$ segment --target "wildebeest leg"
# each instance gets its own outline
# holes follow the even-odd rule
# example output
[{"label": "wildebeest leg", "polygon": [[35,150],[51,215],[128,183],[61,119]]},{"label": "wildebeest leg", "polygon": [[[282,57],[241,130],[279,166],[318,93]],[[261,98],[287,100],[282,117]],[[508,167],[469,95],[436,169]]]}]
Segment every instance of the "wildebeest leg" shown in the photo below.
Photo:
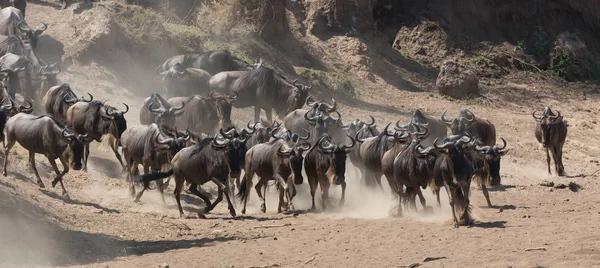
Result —
[{"label": "wildebeest leg", "polygon": [[274,174],[274,179],[279,183],[281,187],[283,187],[285,193],[287,197],[289,207],[293,207],[292,198],[290,195],[289,187],[285,180],[283,178],[279,173],[275,173],[277,174]]},{"label": "wildebeest leg", "polygon": [[325,177],[324,176],[320,176],[319,179],[319,183],[321,191],[322,199],[321,197],[323,211],[324,210],[325,210],[327,206],[331,205],[330,204],[329,201],[329,197],[328,193],[330,186],[329,180]]},{"label": "wildebeest leg", "polygon": [[87,169],[87,162],[90,152],[90,142],[86,142],[84,146],[83,164],[83,171],[85,172],[89,171]]},{"label": "wildebeest leg", "polygon": [[7,176],[7,166],[9,153],[12,148],[14,145],[16,141],[12,140],[13,141],[8,141],[7,145],[5,146],[4,157],[4,162],[3,175],[6,176]]},{"label": "wildebeest leg", "polygon": [[257,106],[254,106],[254,122],[260,122],[260,117],[261,107]]},{"label": "wildebeest leg", "polygon": [[136,192],[134,185],[133,178],[138,172],[138,167],[139,163],[137,161],[133,160],[133,162],[129,168],[128,176],[130,191],[130,196],[133,197],[135,196]]},{"label": "wildebeest leg", "polygon": [[416,191],[416,193],[418,196],[420,200],[420,202],[424,210],[428,209],[427,208],[426,203],[426,201],[423,195],[420,187],[415,187]]},{"label": "wildebeest leg", "polygon": [[379,175],[375,175],[374,178],[375,181],[380,190],[383,191],[383,189],[381,181],[381,175],[377,174]]},{"label": "wildebeest leg", "polygon": [[61,186],[63,195],[66,199],[70,199],[70,198],[65,188],[62,180],[63,176],[67,173],[69,169],[67,163],[63,158],[62,156],[58,158],[60,159],[60,160],[63,165],[64,169],[62,173],[59,170],[56,164],[55,160],[48,157],[47,158],[49,161],[57,176],[52,182],[52,186],[55,187],[55,186],[59,181]]},{"label": "wildebeest leg", "polygon": [[202,199],[205,204],[205,207],[203,211],[201,209],[198,213],[199,218],[204,218],[206,217],[202,214],[209,212],[210,209],[209,209],[212,205],[209,198],[201,192],[198,189],[198,185],[194,183],[192,183],[189,187],[188,191],[193,194]]},{"label": "wildebeest leg", "polygon": [[[272,109],[270,108],[264,108],[266,115],[268,121],[271,122],[272,122]],[[258,122],[257,120],[256,122]]]},{"label": "wildebeest leg", "polygon": [[489,197],[489,193],[487,187],[486,187],[485,183],[482,182],[481,185],[481,189],[485,198],[486,198],[487,203],[488,207],[490,207],[491,209],[492,205]]},{"label": "wildebeest leg", "polygon": [[261,177],[259,177],[259,181],[258,182],[256,186],[255,184],[255,189],[259,198],[261,201],[261,212],[266,213],[266,199],[263,195],[262,191],[261,190],[263,187],[264,184],[264,191],[266,196],[267,181],[269,180],[266,180]]},{"label": "wildebeest leg", "polygon": [[284,188],[279,185],[277,185],[278,190],[279,194],[278,212],[279,213],[283,212],[282,211],[282,207],[284,206]]},{"label": "wildebeest leg", "polygon": [[37,170],[35,163],[35,153],[30,151],[29,154],[29,160],[32,168],[34,172],[36,178],[36,182],[41,188],[45,188],[45,186],[40,177]]},{"label": "wildebeest leg", "polygon": [[249,160],[247,157],[246,162],[246,172],[245,177],[246,187],[244,195],[243,205],[242,214],[245,214],[246,210],[247,201],[250,193],[251,192],[252,182],[252,178],[254,175],[254,171],[252,168],[248,168],[249,164],[248,165]]},{"label": "wildebeest leg", "polygon": [[469,213],[470,207],[469,209],[470,203],[469,197],[470,185],[470,180],[467,180],[467,182],[460,183],[460,187],[462,191],[464,200],[464,203],[463,212],[461,216],[461,220],[464,219],[465,225],[470,225],[471,223],[471,219]]},{"label": "wildebeest leg", "polygon": [[[434,192],[436,196],[437,203],[437,207],[438,209],[441,208],[440,193],[440,191],[439,186],[438,188],[434,190]],[[486,191],[487,193],[487,188]]]},{"label": "wildebeest leg", "polygon": [[547,161],[548,167],[548,174],[552,175],[551,174],[550,163],[550,155],[549,150],[550,149],[546,148]]},{"label": "wildebeest leg", "polygon": [[458,228],[458,219],[457,219],[455,210],[454,203],[455,202],[453,196],[455,195],[451,192],[453,191],[450,187],[445,177],[444,180],[444,186],[447,192],[449,200],[449,202],[452,212],[452,214],[454,222],[454,227],[457,228]]},{"label": "wildebeest leg", "polygon": [[341,198],[339,202],[339,206],[343,206],[345,203],[345,195],[346,187],[346,183],[345,181],[341,183],[342,193]]},{"label": "wildebeest leg", "polygon": [[179,210],[180,216],[181,217],[183,217],[184,213],[181,205],[180,198],[181,192],[183,188],[184,180],[184,179],[183,175],[177,174],[175,174],[175,188],[174,193],[177,205]]},{"label": "wildebeest leg", "polygon": [[[216,184],[219,189],[219,193],[224,193],[228,203],[228,207],[230,214],[232,217],[236,217],[236,213],[232,203],[228,192],[227,191],[227,186],[222,183],[222,181],[212,176],[211,181]],[[213,204],[213,209],[222,199],[222,194],[219,194],[218,198],[217,199]]]},{"label": "wildebeest leg", "polygon": [[563,145],[562,143],[558,145],[557,154],[558,155],[559,169],[558,174],[559,172],[559,176],[564,176],[564,168],[562,159],[563,151]]},{"label": "wildebeest leg", "polygon": [[[136,196],[134,201],[137,202],[138,202],[143,194],[144,190],[145,192],[145,187],[139,192],[138,192]],[[144,174],[149,174],[149,166],[147,164],[143,164]],[[158,185],[158,181],[155,181],[156,185]],[[162,183],[162,178],[161,181]]]},{"label": "wildebeest leg", "polygon": [[113,151],[117,159],[121,165],[123,170],[125,170],[125,164],[124,164],[120,154],[118,152],[118,147],[117,142],[119,141],[111,136],[109,137],[112,139],[114,139],[114,142],[111,142],[111,148]]},{"label": "wildebeest leg", "polygon": [[316,209],[315,204],[315,194],[318,184],[317,177],[311,174],[308,174],[307,172],[307,179],[309,184],[311,197],[312,203],[311,209],[309,210],[313,211]]},{"label": "wildebeest leg", "polygon": [[[164,204],[166,204],[164,194],[164,188],[167,188],[163,186],[164,182],[163,179],[159,179],[161,180],[156,180],[156,183],[157,189],[159,192],[161,196],[162,202]],[[154,174],[154,171],[153,172]]]}]

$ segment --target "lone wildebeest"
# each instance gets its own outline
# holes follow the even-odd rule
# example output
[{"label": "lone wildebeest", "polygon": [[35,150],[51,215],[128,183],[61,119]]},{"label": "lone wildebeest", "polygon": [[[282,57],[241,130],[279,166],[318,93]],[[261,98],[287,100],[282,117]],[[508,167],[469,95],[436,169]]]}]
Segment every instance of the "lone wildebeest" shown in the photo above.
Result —
[{"label": "lone wildebeest", "polygon": [[[59,181],[62,188],[63,196],[68,199],[69,197],[62,181],[63,176],[69,171],[69,159],[74,170],[79,170],[83,167],[81,161],[83,150],[83,141],[88,134],[78,135],[71,133],[64,127],[55,121],[48,115],[36,116],[23,113],[18,113],[7,121],[5,128],[6,137],[6,141],[3,176],[7,176],[7,167],[9,152],[17,141],[24,148],[29,151],[29,160],[37,180],[37,184],[41,187],[45,187],[38,173],[35,163],[35,153],[42,154],[46,156],[57,175],[52,182],[53,188]],[[64,168],[62,172],[60,172],[55,162],[58,157]]]},{"label": "lone wildebeest", "polygon": [[552,158],[554,159],[555,167],[555,172],[560,176],[565,176],[564,167],[562,161],[562,149],[565,142],[568,130],[568,125],[566,120],[564,120],[559,110],[555,115],[550,107],[546,107],[543,112],[543,116],[536,116],[535,110],[532,115],[536,121],[535,132],[535,136],[539,143],[541,143],[545,149],[547,157],[548,173],[551,174],[550,163],[550,158],[549,149],[552,153]]}]

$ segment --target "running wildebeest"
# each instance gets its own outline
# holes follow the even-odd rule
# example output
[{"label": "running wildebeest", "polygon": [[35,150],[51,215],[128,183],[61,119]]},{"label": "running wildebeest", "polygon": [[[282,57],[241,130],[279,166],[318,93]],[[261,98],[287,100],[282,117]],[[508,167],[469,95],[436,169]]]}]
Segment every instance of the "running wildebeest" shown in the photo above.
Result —
[{"label": "running wildebeest", "polygon": [[382,191],[381,178],[383,174],[381,161],[385,152],[392,148],[395,142],[394,133],[390,133],[388,129],[390,124],[387,124],[383,131],[377,136],[362,139],[356,135],[355,138],[357,142],[361,143],[359,149],[360,161],[364,167],[364,171],[362,173],[362,182],[369,188],[378,186]]},{"label": "running wildebeest", "polygon": [[254,107],[254,122],[258,122],[260,117],[260,111],[265,109],[267,121],[272,121],[272,110],[274,110],[281,120],[288,114],[294,110],[299,109],[303,106],[311,87],[297,84],[296,81],[290,82],[273,70],[264,66],[249,71],[233,83],[228,94],[236,92],[239,94],[239,98],[232,106],[239,108]]},{"label": "running wildebeest", "polygon": [[[135,195],[135,201],[139,201],[145,189],[136,194],[132,179],[138,172],[138,164],[143,165],[144,174],[149,174],[150,170],[153,172],[159,172],[166,165],[170,164],[172,157],[187,145],[185,144],[191,139],[190,135],[180,135],[176,130],[170,135],[169,131],[162,131],[157,124],[153,123],[149,125],[138,125],[131,127],[124,131],[121,137],[122,143],[122,152],[126,163],[127,177],[130,183],[130,193],[132,197]],[[157,180],[156,184],[164,204],[164,196],[163,192],[166,187],[163,184],[163,180]]]},{"label": "running wildebeest", "polygon": [[321,204],[323,209],[330,205],[329,194],[329,187],[332,185],[341,185],[342,193],[341,198],[338,205],[342,207],[345,202],[346,183],[345,179],[346,163],[347,155],[355,144],[355,140],[349,136],[352,144],[348,145],[337,143],[333,143],[328,135],[324,135],[315,146],[309,150],[305,158],[304,167],[310,187],[312,202],[311,210],[315,210],[315,192],[318,185],[321,189]]},{"label": "running wildebeest", "polygon": [[[180,196],[185,182],[191,183],[189,191],[202,199],[206,205],[205,209],[198,212],[199,218],[206,218],[203,214],[212,210],[223,198],[224,193],[228,203],[228,208],[231,216],[235,217],[236,213],[230,198],[227,186],[227,182],[230,172],[240,172],[241,161],[244,159],[244,155],[240,153],[239,141],[231,140],[226,139],[222,141],[217,140],[219,135],[205,138],[194,146],[185,148],[181,150],[175,155],[171,161],[171,169],[166,172],[161,172],[148,174],[136,177],[133,181],[142,181],[146,187],[150,181],[167,178],[173,174],[175,182],[175,189],[174,193],[175,197],[181,217],[184,215],[180,200]],[[198,185],[202,185],[210,180],[218,186],[218,196],[212,205],[208,198],[197,189]]]},{"label": "running wildebeest", "polygon": [[183,114],[182,108],[183,109],[186,103],[182,101],[181,106],[177,107],[173,106],[158,93],[154,92],[151,96],[145,99],[141,108],[140,113],[140,123],[144,125],[148,125],[154,123],[161,125],[164,124],[173,127],[175,126],[176,118]]},{"label": "running wildebeest", "polygon": [[[7,167],[9,152],[17,141],[24,148],[29,151],[29,160],[37,180],[36,182],[41,188],[45,187],[38,173],[35,163],[35,154],[42,154],[46,156],[57,175],[52,182],[53,187],[60,182],[64,197],[69,199],[68,193],[64,187],[62,180],[63,176],[69,171],[69,160],[74,170],[79,170],[83,167],[81,161],[83,150],[83,141],[88,134],[78,135],[71,133],[64,127],[55,121],[48,115],[36,116],[23,113],[19,113],[7,120],[5,128],[6,138],[6,145],[4,153],[4,166],[3,175],[7,177]],[[64,168],[62,172],[59,171],[55,161],[58,157]]]},{"label": "running wildebeest", "polygon": [[93,96],[88,92],[89,100],[87,100],[83,97],[78,99],[77,97],[70,87],[69,83],[65,83],[59,86],[54,86],[48,89],[42,100],[46,113],[53,116],[53,118],[62,124],[66,124],[66,116],[68,108],[74,104],[80,101],[88,103],[93,100]]},{"label": "running wildebeest", "polygon": [[124,171],[125,165],[122,160],[120,155],[117,150],[120,143],[121,134],[127,129],[127,124],[124,115],[128,112],[129,108],[128,104],[123,103],[126,108],[126,111],[118,111],[114,108],[104,104],[97,100],[89,102],[77,102],[68,108],[66,117],[67,125],[72,127],[75,133],[81,134],[86,132],[91,139],[86,140],[84,148],[83,165],[83,170],[87,172],[87,162],[89,155],[89,143],[94,140],[110,146]]},{"label": "running wildebeest", "polygon": [[199,133],[204,133],[209,135],[215,133],[215,130],[219,128],[219,118],[221,122],[220,127],[221,128],[227,129],[232,126],[231,115],[232,105],[236,103],[238,98],[235,94],[231,96],[224,96],[220,93],[214,91],[209,94],[209,98],[206,98],[199,95],[195,95],[188,97],[179,97],[171,98],[167,101],[172,105],[178,105],[183,102],[185,105],[182,110],[182,114],[176,121],[175,126],[181,129],[189,128],[192,132]]},{"label": "running wildebeest", "polygon": [[550,161],[550,156],[549,151],[551,151],[555,166],[555,171],[558,176],[565,176],[564,168],[562,160],[563,146],[565,142],[568,130],[568,125],[566,120],[564,120],[559,110],[556,114],[548,107],[546,107],[543,112],[543,116],[536,116],[536,111],[533,112],[532,115],[536,121],[535,132],[535,136],[539,143],[541,143],[545,149],[547,158],[548,169],[548,173],[551,174]]},{"label": "running wildebeest", "polygon": [[[284,126],[292,132],[295,133],[299,133],[305,129],[311,133],[312,138],[309,142],[312,144],[316,144],[319,140],[320,134],[328,132],[335,141],[342,138],[345,138],[345,133],[340,129],[344,128],[348,128],[348,125],[343,125],[339,124],[341,118],[339,112],[336,111],[337,107],[336,100],[332,99],[333,104],[331,105],[324,102],[318,102],[314,101],[313,97],[309,95],[306,99],[306,105],[312,108],[308,110],[304,109],[297,109],[287,114],[283,120]],[[335,119],[329,115],[336,112],[339,118]]]},{"label": "running wildebeest", "polygon": [[[459,117],[449,120],[445,119],[444,116],[446,112],[442,113],[441,120],[450,128],[453,135],[458,135],[467,132],[471,133],[473,137],[483,142],[484,145],[493,146],[496,144],[496,130],[494,124],[487,119],[476,117],[472,112],[467,109],[461,109],[459,113]],[[491,186],[495,186],[500,185],[501,181],[500,172],[500,158],[489,158],[490,162],[487,164],[493,168],[491,175]]]},{"label": "running wildebeest", "polygon": [[409,123],[405,126],[400,126],[398,120],[396,123],[396,127],[399,129],[403,129],[407,128],[413,132],[417,131],[415,125],[421,127],[425,127],[428,129],[428,133],[420,140],[420,144],[425,147],[432,146],[435,138],[442,138],[446,136],[448,132],[447,129],[446,124],[441,120],[425,114],[420,110],[416,109],[413,113]]},{"label": "running wildebeest", "polygon": [[[469,193],[473,172],[473,166],[465,152],[471,150],[472,146],[471,142],[474,137],[469,133],[465,133],[457,138],[446,139],[441,146],[435,140],[434,147],[438,152],[433,171],[433,177],[436,185],[443,185],[447,192],[454,222],[455,229],[459,227],[459,223],[470,224],[472,219],[469,215],[470,208]],[[458,220],[456,216],[457,211],[461,213]]]},{"label": "running wildebeest", "polygon": [[[375,123],[375,119],[370,115],[371,123],[367,123],[357,119],[355,121],[349,122],[343,125],[347,128],[347,134],[351,137],[357,138],[363,140],[370,137],[374,137],[380,134],[376,127]],[[360,178],[362,178],[362,174],[364,167],[360,157],[360,145],[358,145],[356,149],[352,150],[348,155],[351,162],[361,175],[360,174]]]},{"label": "running wildebeest", "polygon": [[166,96],[169,97],[173,97],[188,96],[197,94],[202,95],[206,95],[210,93],[209,81],[212,76],[211,74],[204,70],[195,68],[185,68],[181,63],[175,63],[169,70],[159,73],[163,76],[162,80],[165,86]]},{"label": "running wildebeest", "polygon": [[[480,186],[486,200],[488,207],[492,207],[487,188],[490,187],[492,174],[497,173],[499,169],[498,167],[491,164],[492,163],[499,163],[499,158],[507,153],[510,149],[506,149],[507,144],[505,139],[501,138],[503,145],[502,147],[485,145],[481,140],[477,139],[472,140],[475,147],[471,152],[467,154],[469,160],[473,165],[473,174],[475,178],[476,185]],[[439,195],[438,197],[438,206],[439,204]]]},{"label": "running wildebeest", "polygon": [[[20,36],[25,41],[30,42],[32,47],[36,50],[39,36],[46,30],[48,25],[44,23],[41,23],[43,26],[34,30],[30,28],[24,18],[24,10],[20,10],[16,7],[7,7],[0,10],[0,35],[13,35]],[[25,2],[25,0],[16,0],[20,2]]]},{"label": "running wildebeest", "polygon": [[293,199],[296,193],[294,184],[301,184],[303,179],[301,171],[303,159],[302,152],[310,149],[310,144],[306,143],[291,146],[280,136],[274,135],[278,130],[274,130],[271,134],[273,138],[268,142],[255,145],[247,151],[245,158],[245,168],[246,172],[244,180],[241,183],[238,195],[243,202],[243,208],[241,213],[245,215],[247,201],[251,191],[253,177],[255,174],[260,178],[255,187],[256,192],[261,200],[261,212],[266,213],[266,202],[261,190],[266,183],[270,180],[275,180],[278,185],[279,191],[279,199],[278,212],[282,212],[284,194],[287,199],[286,210],[294,210]]},{"label": "running wildebeest", "polygon": [[219,50],[215,51],[209,51],[202,54],[187,54],[177,55],[170,58],[156,68],[156,74],[169,70],[174,65],[178,63],[187,68],[195,68],[204,70],[208,72],[212,75],[225,71],[242,71],[252,69],[253,66],[232,55],[228,50]]}]

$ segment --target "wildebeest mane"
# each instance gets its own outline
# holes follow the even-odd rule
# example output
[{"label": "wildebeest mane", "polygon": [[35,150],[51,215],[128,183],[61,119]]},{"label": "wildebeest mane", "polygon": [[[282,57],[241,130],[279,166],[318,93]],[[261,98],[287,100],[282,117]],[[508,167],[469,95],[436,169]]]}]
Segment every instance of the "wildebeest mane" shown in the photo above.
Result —
[{"label": "wildebeest mane", "polygon": [[101,130],[97,130],[96,127],[98,124],[99,120],[103,120],[100,115],[101,113],[101,109],[102,109],[104,105],[98,100],[93,100],[87,104],[85,108],[84,112],[87,116],[87,118],[85,118],[84,128],[88,131],[93,131],[101,134]]},{"label": "wildebeest mane", "polygon": [[[51,115],[47,114],[43,114],[43,115],[38,116],[33,119],[34,120],[40,119],[46,117],[51,119],[59,128],[64,129],[65,129],[65,127],[62,123],[58,121]],[[67,130],[68,131],[73,132],[70,128],[66,128]]]},{"label": "wildebeest mane", "polygon": [[[292,90],[296,88],[285,80],[278,76],[278,75],[273,69],[262,66],[253,70],[249,71],[233,83],[232,89],[239,92],[239,96],[235,104],[242,102],[252,106],[256,100],[256,96],[261,96],[264,98],[270,98],[263,100],[268,103],[272,103],[274,109],[277,114],[285,113],[289,109],[296,106],[295,100],[292,98]],[[243,101],[251,102],[250,104]]]},{"label": "wildebeest mane", "polygon": [[193,156],[201,152],[205,147],[210,145],[210,144],[214,138],[209,136],[204,138],[193,147],[190,155]]},{"label": "wildebeest mane", "polygon": [[60,85],[59,91],[55,98],[53,102],[54,103],[50,102],[46,105],[57,105],[54,108],[63,113],[68,109],[64,100],[65,99],[77,98],[77,97],[74,92],[73,92],[69,86],[63,86],[65,85],[61,86]]}]

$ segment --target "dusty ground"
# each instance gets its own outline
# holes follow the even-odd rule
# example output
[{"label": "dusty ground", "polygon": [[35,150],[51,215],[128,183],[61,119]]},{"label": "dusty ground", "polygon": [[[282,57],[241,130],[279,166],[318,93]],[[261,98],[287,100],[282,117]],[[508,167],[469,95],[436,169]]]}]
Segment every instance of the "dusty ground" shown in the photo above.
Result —
[{"label": "dusty ground", "polygon": [[[449,101],[434,93],[399,90],[378,76],[373,86],[361,88],[360,100],[341,101],[340,112],[349,120],[374,114],[379,126],[406,116],[416,107],[437,116],[446,109],[455,113],[461,107],[468,107],[478,116],[487,118],[495,124],[499,135],[507,140],[511,151],[502,161],[502,187],[491,191],[492,208],[487,208],[481,191],[474,188],[471,195],[476,225],[453,229],[446,195],[442,194],[442,208],[429,213],[409,213],[403,218],[390,218],[387,213],[394,203],[386,186],[385,193],[361,190],[354,167],[347,170],[348,191],[346,206],[327,212],[303,213],[296,216],[276,213],[275,192],[269,194],[266,214],[260,213],[258,199],[253,191],[246,216],[231,218],[222,203],[204,221],[193,217],[201,204],[199,198],[183,195],[185,209],[193,218],[182,219],[178,217],[171,184],[163,206],[157,191],[147,191],[140,202],[135,204],[127,194],[126,182],[112,153],[93,148],[89,174],[71,170],[64,180],[72,201],[62,200],[59,188],[41,189],[31,182],[32,175],[24,150],[17,145],[16,154],[10,154],[9,176],[0,178],[0,262],[3,267],[158,267],[167,263],[170,267],[395,267],[421,262],[423,267],[589,267],[600,265],[600,233],[596,223],[600,218],[600,187],[596,171],[600,169],[597,158],[600,149],[594,136],[598,129],[598,96],[593,86],[577,84],[559,84],[555,80],[523,75],[485,84],[488,101],[481,103]],[[114,73],[94,64],[83,66],[74,63],[58,77],[61,81],[70,83],[79,96],[88,90],[98,99],[107,99],[109,103],[127,102],[132,108],[127,115],[128,125],[137,124],[141,98],[119,84]],[[541,109],[545,104],[559,109],[570,124],[564,155],[564,164],[569,175],[582,177],[560,178],[547,175],[545,157],[533,135],[532,109]],[[73,10],[58,11],[53,6],[29,4],[27,14],[30,20],[52,22],[39,46],[49,48],[39,54],[49,61],[62,55],[74,37]],[[538,186],[544,180],[567,184],[573,180],[584,188],[578,192]],[[295,204],[302,212],[310,207],[308,185],[299,186]],[[51,167],[41,155],[36,162],[45,183],[50,187]],[[247,110],[234,110],[234,118],[239,123],[249,119]],[[435,200],[426,189],[427,204],[435,207]],[[339,198],[340,188],[333,188],[333,199]],[[288,225],[274,228],[254,228],[265,225]],[[546,250],[525,251],[540,246]],[[215,193],[213,185],[206,185],[208,189]],[[427,257],[440,259],[424,262]]]}]

